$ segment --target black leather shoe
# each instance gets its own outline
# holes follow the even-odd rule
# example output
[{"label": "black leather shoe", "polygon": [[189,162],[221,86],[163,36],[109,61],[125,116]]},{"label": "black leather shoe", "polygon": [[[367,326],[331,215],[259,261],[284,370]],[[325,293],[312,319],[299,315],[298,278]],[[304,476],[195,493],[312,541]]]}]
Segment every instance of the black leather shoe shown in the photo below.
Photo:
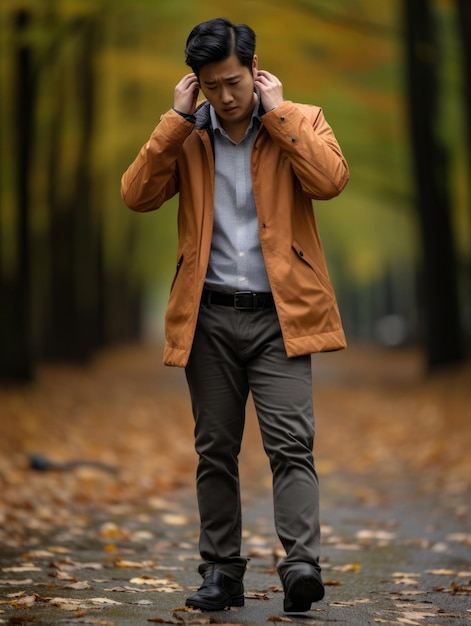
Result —
[{"label": "black leather shoe", "polygon": [[185,605],[191,607],[209,611],[216,611],[223,610],[232,606],[239,607],[244,605],[244,587],[242,581],[236,581],[217,571],[210,574],[205,578],[203,583],[196,593],[187,599]]},{"label": "black leather shoe", "polygon": [[305,612],[310,610],[311,604],[323,599],[325,592],[320,573],[314,566],[307,564],[304,566],[296,566],[287,572],[283,581],[285,591],[284,610],[286,613]]}]

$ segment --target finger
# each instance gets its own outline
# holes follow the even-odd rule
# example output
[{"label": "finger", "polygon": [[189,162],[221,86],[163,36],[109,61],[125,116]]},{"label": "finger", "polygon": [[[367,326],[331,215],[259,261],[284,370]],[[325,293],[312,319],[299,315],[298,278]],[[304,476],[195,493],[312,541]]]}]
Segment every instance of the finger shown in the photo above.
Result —
[{"label": "finger", "polygon": [[195,74],[191,73],[186,75],[181,79],[180,84],[182,87],[186,88],[190,87],[194,84],[198,85],[198,80]]},{"label": "finger", "polygon": [[267,71],[265,70],[259,70],[257,76],[257,77],[270,79],[275,77]]}]

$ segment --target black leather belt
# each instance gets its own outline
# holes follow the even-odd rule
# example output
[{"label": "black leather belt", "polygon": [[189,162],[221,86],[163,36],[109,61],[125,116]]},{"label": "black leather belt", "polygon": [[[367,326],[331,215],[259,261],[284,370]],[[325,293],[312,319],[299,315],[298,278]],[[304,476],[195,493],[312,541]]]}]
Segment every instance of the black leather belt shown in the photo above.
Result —
[{"label": "black leather belt", "polygon": [[256,293],[249,291],[239,291],[232,294],[203,289],[202,302],[208,305],[212,304],[217,305],[229,306],[239,310],[273,309],[275,307],[272,293]]}]

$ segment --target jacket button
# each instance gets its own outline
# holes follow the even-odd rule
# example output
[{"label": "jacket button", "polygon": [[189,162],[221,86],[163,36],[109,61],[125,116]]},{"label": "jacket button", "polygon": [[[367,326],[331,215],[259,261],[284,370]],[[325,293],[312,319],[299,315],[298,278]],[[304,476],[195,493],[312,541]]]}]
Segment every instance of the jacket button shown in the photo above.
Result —
[{"label": "jacket button", "polygon": [[301,250],[299,253],[300,257],[303,257],[304,255],[303,251]]},{"label": "jacket button", "polygon": [[291,140],[292,143],[296,143],[297,142],[297,138],[296,137],[292,137]]},{"label": "jacket button", "polygon": [[283,116],[282,116],[279,118],[281,122],[285,121],[285,117]]}]

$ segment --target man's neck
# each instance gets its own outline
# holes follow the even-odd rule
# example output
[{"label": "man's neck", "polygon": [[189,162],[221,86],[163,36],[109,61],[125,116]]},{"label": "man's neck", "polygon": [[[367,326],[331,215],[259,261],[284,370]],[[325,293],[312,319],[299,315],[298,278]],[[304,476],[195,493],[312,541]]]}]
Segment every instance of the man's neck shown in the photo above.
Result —
[{"label": "man's neck", "polygon": [[252,123],[254,112],[257,107],[259,102],[257,97],[254,92],[254,104],[249,117],[244,119],[237,122],[231,123],[230,121],[224,120],[218,117],[219,124],[230,138],[230,139],[236,143],[239,143],[245,137],[247,130]]}]

